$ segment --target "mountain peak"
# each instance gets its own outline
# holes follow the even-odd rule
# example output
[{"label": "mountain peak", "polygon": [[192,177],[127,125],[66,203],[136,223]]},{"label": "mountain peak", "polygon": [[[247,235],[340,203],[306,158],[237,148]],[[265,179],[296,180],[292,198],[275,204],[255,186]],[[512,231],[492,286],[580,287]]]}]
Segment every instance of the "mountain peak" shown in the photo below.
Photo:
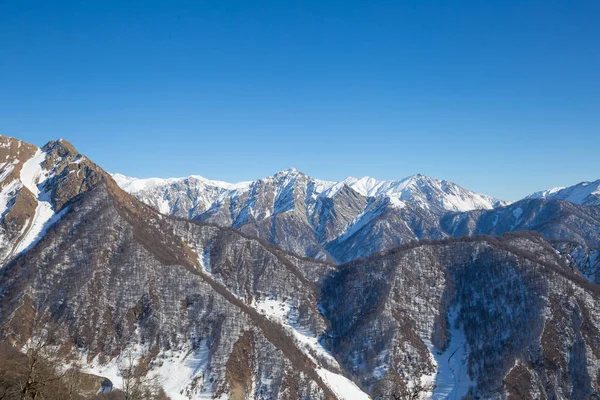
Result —
[{"label": "mountain peak", "polygon": [[297,169],[293,167],[291,167],[284,170],[278,172],[273,175],[274,177],[289,176],[305,175]]},{"label": "mountain peak", "polygon": [[56,151],[59,156],[63,157],[70,154],[75,155],[79,154],[74,146],[69,142],[61,138],[62,139],[54,140],[50,141],[42,147],[42,150],[48,152]]}]

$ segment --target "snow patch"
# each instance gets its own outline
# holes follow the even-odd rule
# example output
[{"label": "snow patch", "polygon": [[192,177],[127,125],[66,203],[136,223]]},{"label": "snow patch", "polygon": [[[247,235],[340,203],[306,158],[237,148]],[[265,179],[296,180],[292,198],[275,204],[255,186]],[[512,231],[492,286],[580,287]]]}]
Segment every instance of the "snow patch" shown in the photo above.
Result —
[{"label": "snow patch", "polygon": [[523,213],[523,209],[521,207],[517,207],[517,208],[513,210],[513,215],[517,220],[521,217]]},{"label": "snow patch", "polygon": [[[213,399],[214,393],[206,389],[204,385],[200,385],[196,388],[191,385],[193,381],[202,382],[207,373],[210,354],[207,344],[203,341],[197,349],[192,349],[188,346],[181,348],[161,352],[151,360],[148,377],[156,381],[170,398],[174,400],[203,399]],[[104,364],[99,363],[99,357],[94,358],[90,363],[86,363],[86,353],[82,354],[80,363],[86,372],[107,378],[111,381],[114,389],[121,389],[123,385],[122,370],[127,368],[131,365],[135,366],[144,355],[148,354],[148,349],[136,343],[129,346],[117,357]],[[210,384],[205,386],[210,389]]]},{"label": "snow patch", "polygon": [[468,346],[466,338],[460,326],[457,326],[457,318],[459,314],[459,308],[450,310],[448,314],[450,341],[446,350],[442,354],[428,341],[425,342],[434,360],[436,367],[436,372],[434,375],[425,377],[426,381],[431,379],[433,384],[433,388],[431,396],[431,400],[460,400],[474,383],[470,378],[468,372]]},{"label": "snow patch", "polygon": [[42,165],[46,159],[47,153],[38,149],[34,156],[23,164],[20,175],[21,182],[37,199],[37,204],[34,216],[26,230],[24,235],[15,248],[13,254],[18,255],[32,248],[41,238],[46,233],[47,229],[63,215],[67,210],[67,208],[63,209],[59,214],[55,214],[54,208],[51,202],[50,193],[44,189],[44,184],[50,176],[49,172],[42,167]]},{"label": "snow patch", "polygon": [[4,186],[0,192],[0,217],[3,217],[8,210],[9,204],[14,197],[15,193],[21,188],[21,183],[15,179],[8,184]]},{"label": "snow patch", "polygon": [[341,370],[340,366],[331,354],[320,342],[318,337],[308,329],[304,328],[293,322],[295,314],[295,310],[289,302],[284,302],[269,298],[256,300],[250,305],[258,311],[272,320],[279,322],[286,330],[292,334],[299,349],[318,366],[316,371],[323,381],[340,400],[368,400],[372,399],[353,382],[344,376],[330,370],[331,367],[337,370]]},{"label": "snow patch", "polygon": [[0,172],[0,182],[4,181],[9,174],[14,170],[14,164],[9,164],[4,167],[4,164],[0,168],[5,167]]}]

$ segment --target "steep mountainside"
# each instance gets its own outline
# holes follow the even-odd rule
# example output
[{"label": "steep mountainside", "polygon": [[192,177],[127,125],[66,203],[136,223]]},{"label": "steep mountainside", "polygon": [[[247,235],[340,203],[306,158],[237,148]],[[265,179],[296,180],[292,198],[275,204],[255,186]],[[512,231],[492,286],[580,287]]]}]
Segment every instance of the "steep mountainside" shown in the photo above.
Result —
[{"label": "steep mountainside", "polygon": [[565,200],[575,204],[591,206],[600,205],[600,179],[593,182],[582,182],[573,186],[565,188],[560,187],[534,193],[528,196],[527,198],[539,198]]},{"label": "steep mountainside", "polygon": [[600,311],[597,305],[600,300],[600,286],[589,283],[574,272],[541,236],[525,233],[497,238],[482,237],[409,245],[361,260],[342,265],[324,285],[322,303],[325,314],[331,322],[328,338],[329,345],[349,372],[355,376],[367,391],[381,398],[419,398],[451,399],[472,398],[497,399],[546,399],[559,398],[582,399],[596,398],[600,392]]},{"label": "steep mountainside", "polygon": [[[48,193],[47,198],[57,218],[47,220],[43,228],[44,235],[33,242],[28,250],[12,257],[0,272],[0,323],[4,335],[19,347],[48,326],[58,327],[62,347],[72,357],[81,357],[90,371],[109,378],[119,387],[119,368],[132,357],[142,360],[150,376],[157,376],[171,398],[203,397],[308,399],[369,398],[345,376],[345,372],[317,341],[317,336],[327,328],[327,322],[317,310],[319,278],[332,269],[331,265],[292,256],[266,243],[233,230],[165,217],[121,190],[108,174],[87,161],[86,180],[81,180],[71,160],[86,160],[66,142],[60,140],[33,152],[35,159],[59,160],[63,166],[41,173],[37,185]],[[50,184],[39,184],[46,175],[50,176]]]},{"label": "steep mountainside", "polygon": [[[372,178],[350,178],[338,183],[314,179],[293,168],[253,182],[234,184],[212,181],[194,176],[182,179],[135,179],[116,174],[112,175],[122,188],[163,213],[236,228],[267,240],[276,245],[298,254],[324,260],[346,261],[406,242],[423,238],[439,238],[444,236],[437,227],[439,216],[449,211],[465,211],[477,209],[489,209],[507,203],[469,191],[453,183],[417,175],[398,181],[378,181]],[[364,234],[373,237],[368,246],[362,245]]]},{"label": "steep mountainside", "polygon": [[50,142],[41,149],[12,138],[0,136],[0,203],[0,263],[27,250],[41,238],[50,224],[66,211],[69,201],[94,185],[106,176],[95,164],[76,152],[68,142],[62,140]]}]

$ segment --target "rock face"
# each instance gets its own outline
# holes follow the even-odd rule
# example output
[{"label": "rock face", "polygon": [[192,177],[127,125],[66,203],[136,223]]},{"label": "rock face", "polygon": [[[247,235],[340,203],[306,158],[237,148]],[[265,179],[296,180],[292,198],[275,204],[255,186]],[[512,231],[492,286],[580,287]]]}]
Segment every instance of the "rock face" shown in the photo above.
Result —
[{"label": "rock face", "polygon": [[[123,382],[119,370],[133,360],[174,399],[320,399],[461,398],[593,398],[599,394],[600,320],[597,255],[590,245],[596,241],[593,228],[598,210],[561,201],[531,200],[531,212],[522,203],[485,211],[454,213],[438,209],[439,199],[432,194],[429,208],[393,195],[377,196],[379,189],[391,193],[399,187],[366,181],[340,185],[315,181],[294,170],[261,181],[216,189],[220,205],[192,215],[165,215],[125,191],[112,177],[61,139],[40,148],[3,137],[0,187],[8,200],[3,205],[0,282],[0,335],[18,347],[49,329],[58,331],[60,355],[81,360],[87,372],[106,378],[117,390]],[[444,237],[481,232],[503,236],[448,239]],[[536,229],[544,235],[529,233],[504,233],[518,229]],[[365,257],[340,265],[328,260]],[[402,245],[411,238],[438,238]],[[520,225],[511,219],[521,217],[528,222]],[[544,237],[558,239],[552,246]],[[364,257],[388,247],[396,248]]]}]

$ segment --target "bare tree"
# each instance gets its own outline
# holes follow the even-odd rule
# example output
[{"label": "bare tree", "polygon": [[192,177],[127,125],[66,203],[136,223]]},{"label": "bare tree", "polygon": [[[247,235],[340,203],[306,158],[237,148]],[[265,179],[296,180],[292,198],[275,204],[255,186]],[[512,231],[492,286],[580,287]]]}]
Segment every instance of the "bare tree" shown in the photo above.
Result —
[{"label": "bare tree", "polygon": [[37,399],[64,398],[76,398],[65,396],[65,387],[63,381],[63,375],[54,368],[52,360],[56,358],[55,350],[56,338],[56,325],[45,322],[40,313],[36,313],[31,325],[29,338],[22,347],[21,352],[6,342],[2,343],[3,348],[0,354],[0,399]]},{"label": "bare tree", "polygon": [[136,362],[135,356],[131,350],[127,350],[124,357],[124,361],[119,369],[119,373],[122,379],[122,390],[125,400],[158,400],[163,396],[163,392],[157,379],[149,377],[143,371],[141,362]]}]

